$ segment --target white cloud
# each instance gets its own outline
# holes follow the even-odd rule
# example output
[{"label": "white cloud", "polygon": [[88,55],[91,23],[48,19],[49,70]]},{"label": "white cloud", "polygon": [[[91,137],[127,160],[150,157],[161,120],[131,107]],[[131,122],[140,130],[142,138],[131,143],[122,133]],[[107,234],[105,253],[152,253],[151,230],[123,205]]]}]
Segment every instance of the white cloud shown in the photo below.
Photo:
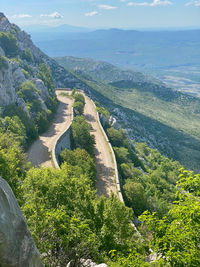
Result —
[{"label": "white cloud", "polygon": [[126,5],[131,6],[148,6],[152,7],[157,6],[165,6],[172,5],[172,2],[167,0],[162,0],[164,1],[160,0],[153,0],[153,2],[130,2]]},{"label": "white cloud", "polygon": [[28,14],[16,14],[18,15],[14,15],[11,17],[15,19],[20,18],[31,18],[32,16]]},{"label": "white cloud", "polygon": [[185,6],[189,6],[192,5],[198,7],[200,7],[200,0],[191,0],[191,1],[185,4]]},{"label": "white cloud", "polygon": [[97,6],[101,9],[108,10],[116,9],[117,7],[116,6],[104,5],[99,5]]},{"label": "white cloud", "polygon": [[93,12],[86,13],[85,16],[87,17],[91,17],[98,14],[98,12],[96,11],[91,11]]},{"label": "white cloud", "polygon": [[56,12],[55,12],[51,14],[41,14],[40,17],[47,17],[55,19],[62,19],[63,17],[60,13]]}]

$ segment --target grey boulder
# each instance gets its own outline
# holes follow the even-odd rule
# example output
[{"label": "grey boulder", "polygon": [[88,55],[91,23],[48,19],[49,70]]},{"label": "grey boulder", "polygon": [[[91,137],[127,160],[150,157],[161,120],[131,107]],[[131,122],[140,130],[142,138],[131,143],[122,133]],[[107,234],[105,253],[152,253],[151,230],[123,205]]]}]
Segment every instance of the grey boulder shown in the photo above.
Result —
[{"label": "grey boulder", "polygon": [[0,267],[40,267],[44,266],[40,258],[40,255],[35,245],[27,225],[24,217],[21,211],[17,201],[10,187],[6,181],[0,177]]}]

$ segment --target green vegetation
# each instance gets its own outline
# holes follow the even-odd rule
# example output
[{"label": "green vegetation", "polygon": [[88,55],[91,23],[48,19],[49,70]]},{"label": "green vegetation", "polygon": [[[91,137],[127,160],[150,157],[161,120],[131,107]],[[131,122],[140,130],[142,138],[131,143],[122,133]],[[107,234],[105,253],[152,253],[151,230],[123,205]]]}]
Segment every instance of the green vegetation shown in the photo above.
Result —
[{"label": "green vegetation", "polygon": [[72,96],[68,94],[70,93],[64,92],[59,93],[60,96],[63,96],[69,98]]},{"label": "green vegetation", "polygon": [[124,207],[114,196],[106,201],[103,197],[97,198],[95,190],[91,186],[91,182],[83,172],[80,176],[80,169],[75,166],[63,163],[61,170],[45,169],[31,169],[27,174],[22,187],[23,197],[23,202],[22,209],[27,219],[27,221],[37,245],[41,253],[45,252],[47,255],[44,261],[48,266],[54,266],[58,264],[62,266],[71,261],[72,266],[80,266],[80,258],[91,258],[97,262],[101,262],[108,257],[110,249],[116,249],[126,255],[129,248],[134,247],[134,231],[129,222],[132,216],[131,211]]},{"label": "green vegetation", "polygon": [[18,96],[22,98],[23,98],[26,103],[26,105],[29,111],[33,113],[36,113],[42,110],[41,104],[38,100],[38,96],[39,92],[36,87],[34,83],[31,81],[27,81],[23,83],[22,84],[20,89],[18,92]]},{"label": "green vegetation", "polygon": [[[200,262],[199,242],[200,236],[199,226],[200,222],[200,176],[182,169],[179,177],[180,164],[165,157],[156,150],[143,143],[134,142],[128,139],[123,129],[117,130],[109,125],[109,112],[97,103],[97,110],[107,119],[106,130],[117,159],[123,194],[127,208],[113,195],[108,199],[97,196],[95,188],[96,172],[94,157],[94,138],[91,134],[91,127],[82,115],[85,103],[83,95],[73,90],[75,119],[72,124],[71,138],[73,151],[65,150],[59,156],[61,169],[57,170],[50,168],[32,168],[27,164],[25,155],[22,148],[27,148],[34,139],[48,128],[58,105],[55,95],[53,81],[50,69],[46,64],[40,63],[37,75],[47,86],[50,96],[43,96],[32,81],[26,81],[18,89],[18,96],[24,99],[26,105],[23,109],[15,104],[7,106],[3,111],[3,116],[0,120],[0,176],[7,180],[15,193],[40,253],[43,253],[43,259],[46,266],[65,266],[69,262],[75,267],[81,266],[81,259],[91,259],[98,263],[105,262],[111,267],[146,266],[199,266]],[[161,93],[161,87],[151,83],[135,83],[125,80],[111,82],[108,78],[112,74],[112,70],[106,72],[107,83],[96,81],[85,75],[90,80],[84,80],[94,94],[100,91],[99,98],[111,112],[121,103],[126,109],[122,107],[124,126],[134,127],[133,134],[140,136],[148,128],[157,133],[157,137],[168,136],[176,137],[171,145],[178,144],[173,151],[178,151],[177,155],[172,153],[175,159],[185,155],[199,163],[198,147],[194,141],[200,139],[199,130],[199,100],[167,90]],[[17,43],[15,37],[9,33],[0,33],[0,44],[5,51],[7,57],[17,56]],[[25,49],[21,55],[25,61],[21,63],[20,59],[11,59],[18,62],[27,78],[34,73],[34,68],[29,64],[34,59],[30,49]],[[146,259],[153,252],[157,253],[156,263],[149,263]],[[7,58],[0,57],[0,68],[7,68]],[[135,220],[142,237],[137,234],[131,224]],[[148,137],[154,141],[156,135]],[[169,127],[174,130],[172,136]],[[167,141],[162,153],[168,145]],[[144,121],[146,126],[141,126]],[[150,136],[148,131],[145,136]],[[184,163],[188,158],[183,158]],[[180,131],[186,135],[180,135]],[[161,124],[167,126],[162,128]],[[192,120],[193,125],[189,124]]]},{"label": "green vegetation", "polygon": [[6,133],[13,134],[13,138],[14,136],[16,141],[17,140],[21,145],[25,145],[26,139],[27,138],[26,134],[26,130],[22,122],[19,118],[18,116],[9,117],[7,116],[4,118],[0,118],[0,132],[2,133]]},{"label": "green vegetation", "polygon": [[[175,91],[165,86],[160,82],[139,72],[122,70],[108,63],[104,62],[69,57],[67,58],[57,59],[64,67],[75,70],[77,67],[82,71],[78,72],[72,71],[85,85],[104,107],[117,118],[124,128],[132,129],[134,134],[133,138],[139,142],[144,141],[150,146],[159,150],[162,154],[179,161],[187,168],[197,171],[199,170],[200,150],[200,135],[199,108],[200,102],[199,98],[192,97]],[[119,110],[115,113],[116,108]]]},{"label": "green vegetation", "polygon": [[176,198],[175,196],[176,190],[175,186],[178,175],[178,169],[182,166],[177,162],[172,161],[161,155],[158,151],[151,149],[144,143],[129,143],[122,129],[117,130],[110,126],[107,130],[108,136],[114,148],[118,165],[118,168],[122,179],[123,191],[124,197],[127,205],[133,209],[135,216],[141,215],[145,210],[156,211],[159,216],[161,216],[167,213],[173,202]]},{"label": "green vegetation", "polygon": [[200,262],[200,253],[199,246],[200,230],[199,226],[200,222],[200,207],[199,203],[200,191],[200,175],[195,175],[191,172],[188,172],[182,169],[179,182],[177,184],[178,191],[177,192],[177,200],[167,214],[167,215],[159,219],[155,213],[151,214],[149,212],[145,212],[140,218],[144,223],[143,227],[148,227],[152,234],[152,238],[150,244],[151,248],[158,254],[157,263],[161,266],[199,266]]},{"label": "green vegetation", "polygon": [[107,110],[103,107],[101,106],[99,102],[95,101],[94,103],[95,103],[97,111],[98,112],[104,116],[106,116],[104,117],[108,120],[106,121],[109,121],[110,115],[111,114],[107,111],[109,110]]},{"label": "green vegetation", "polygon": [[46,64],[42,63],[38,66],[38,78],[42,80],[43,81],[45,85],[48,89],[50,96],[55,96],[54,87],[54,85],[51,71],[50,69]]},{"label": "green vegetation", "polygon": [[23,83],[22,84],[20,89],[18,92],[18,96],[24,99],[25,103],[26,101],[26,106],[29,111],[34,119],[34,121],[38,128],[38,132],[39,134],[44,132],[49,126],[49,124],[53,118],[53,112],[55,112],[57,108],[57,102],[58,104],[56,97],[48,97],[45,103],[46,103],[47,109],[46,107],[42,107],[41,102],[39,99],[40,97],[40,93],[37,89],[35,85],[32,81],[27,81]]},{"label": "green vegetation", "polygon": [[76,116],[73,121],[72,124],[71,129],[72,127],[72,142],[73,148],[78,148],[85,149],[90,155],[94,155],[94,146],[95,142],[94,137],[93,135],[90,135],[91,128],[90,124],[88,124],[83,116]]},{"label": "green vegetation", "polygon": [[[27,162],[26,161],[26,157],[19,145],[18,139],[22,139],[21,138],[24,133],[23,132],[23,128],[20,130],[17,126],[19,125],[15,125],[15,121],[8,118],[5,118],[4,123],[7,127],[7,130],[5,126],[5,128],[1,127],[0,134],[0,176],[2,176],[10,185],[13,191],[17,197],[19,196],[20,192],[20,186],[25,177],[26,171],[28,168]],[[16,134],[12,134],[12,129],[15,133]],[[2,125],[2,120],[0,123],[2,127]],[[19,120],[16,117],[15,120]]]},{"label": "green vegetation", "polygon": [[[6,107],[3,114],[5,117],[7,116],[11,118],[12,119],[16,117],[16,115],[18,119],[16,120],[18,121],[17,123],[15,119],[15,127],[23,129],[25,128],[26,135],[25,138],[26,142],[24,146],[25,147],[26,147],[32,143],[32,141],[36,139],[38,135],[38,131],[36,126],[34,122],[27,114],[23,109],[19,107],[14,104],[7,106]],[[24,136],[18,133],[20,132],[17,133],[19,139],[21,139],[21,135],[22,137]],[[19,122],[21,121],[23,125],[23,127]]]},{"label": "green vegetation", "polygon": [[77,91],[76,88],[73,88],[72,93],[72,95],[73,97],[76,92]]},{"label": "green vegetation", "polygon": [[93,158],[88,154],[86,150],[78,148],[72,151],[67,149],[66,149],[62,151],[59,157],[59,158],[61,165],[65,162],[68,164],[70,164],[72,166],[76,166],[76,174],[80,173],[80,175],[83,174],[91,180],[94,186],[96,181],[95,176],[96,178],[96,166]]},{"label": "green vegetation", "polygon": [[74,112],[75,116],[80,115],[78,116],[83,115],[85,103],[85,100],[83,95],[79,93],[75,93],[75,90],[72,95],[74,99],[74,105],[73,103]]},{"label": "green vegetation", "polygon": [[30,74],[24,69],[22,67],[22,71],[24,74],[26,79],[29,79],[30,78]]},{"label": "green vegetation", "polygon": [[[116,130],[110,126],[107,130],[110,140],[113,143],[123,184],[123,192],[127,203],[131,208],[127,208],[114,196],[108,199],[97,196],[94,188],[96,172],[92,149],[92,145],[87,153],[86,149],[93,139],[90,135],[91,128],[86,122],[83,116],[76,116],[73,124],[72,135],[74,147],[73,151],[65,150],[60,154],[61,170],[56,170],[49,168],[32,168],[26,163],[24,155],[19,145],[26,137],[26,129],[18,117],[13,115],[0,120],[0,175],[8,181],[17,197],[39,251],[45,255],[43,259],[46,266],[62,266],[71,261],[72,266],[81,266],[81,259],[91,259],[97,263],[106,262],[110,267],[147,266],[199,266],[199,235],[200,211],[199,207],[200,185],[200,175],[195,175],[182,169],[178,180],[180,164],[164,157],[158,151],[151,149],[143,143],[132,143],[128,141],[122,129]],[[142,238],[138,237],[130,223],[136,215],[142,224],[139,228]],[[158,257],[154,263],[149,263],[145,258],[153,251],[157,253]]]},{"label": "green vegetation", "polygon": [[16,55],[18,50],[17,41],[17,40],[14,35],[9,32],[8,33],[0,32],[0,45],[5,52],[5,53],[7,57],[11,57]]},{"label": "green vegetation", "polygon": [[8,69],[8,65],[7,58],[5,57],[0,57],[0,69]]},{"label": "green vegetation", "polygon": [[[54,83],[53,81],[51,69],[45,64],[43,63],[41,63],[38,68],[38,78],[42,80],[47,88],[48,88],[49,95],[50,95],[46,101],[46,104],[49,110],[51,110],[52,113],[55,113],[57,109],[58,105],[58,101],[55,94],[54,87]],[[52,120],[53,116],[50,116],[50,120]]]},{"label": "green vegetation", "polygon": [[31,53],[30,48],[26,48],[23,53],[22,58],[26,60],[28,60],[26,61],[30,63],[31,61],[32,63],[33,57]]}]

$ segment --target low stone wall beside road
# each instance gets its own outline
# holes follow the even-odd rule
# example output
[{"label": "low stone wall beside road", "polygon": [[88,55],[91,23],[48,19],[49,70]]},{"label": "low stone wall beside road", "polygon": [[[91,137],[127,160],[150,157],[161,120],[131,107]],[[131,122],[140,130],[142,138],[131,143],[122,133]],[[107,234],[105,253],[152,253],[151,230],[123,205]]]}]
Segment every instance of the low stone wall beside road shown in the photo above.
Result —
[{"label": "low stone wall beside road", "polygon": [[70,135],[71,131],[71,126],[73,119],[73,107],[72,109],[72,115],[71,122],[65,131],[65,132],[60,135],[57,139],[53,148],[52,153],[52,160],[55,168],[59,169],[60,168],[59,164],[59,160],[58,158],[60,153],[65,149],[71,149]]},{"label": "low stone wall beside road", "polygon": [[[115,172],[116,184],[117,192],[118,196],[122,203],[124,203],[123,195],[122,195],[120,182],[119,177],[118,169],[117,167],[117,163],[114,151],[112,147],[111,143],[110,143],[106,133],[105,132],[100,120],[98,111],[97,114],[97,116],[98,122],[105,139],[107,142],[112,155],[114,166]],[[91,100],[93,104],[95,107],[96,109],[96,106],[93,100]]]}]

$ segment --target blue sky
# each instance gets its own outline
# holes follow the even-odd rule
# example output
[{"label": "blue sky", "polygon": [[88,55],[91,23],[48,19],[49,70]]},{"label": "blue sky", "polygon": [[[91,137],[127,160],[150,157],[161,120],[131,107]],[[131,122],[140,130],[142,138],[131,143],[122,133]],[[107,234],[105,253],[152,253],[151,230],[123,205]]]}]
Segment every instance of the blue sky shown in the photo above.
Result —
[{"label": "blue sky", "polygon": [[56,25],[67,24],[78,26],[91,27],[118,27],[122,28],[163,27],[185,27],[196,26],[200,27],[200,0],[32,0],[1,0],[0,4],[1,10],[10,20],[12,22],[22,26],[37,24],[42,24],[56,26]]}]

